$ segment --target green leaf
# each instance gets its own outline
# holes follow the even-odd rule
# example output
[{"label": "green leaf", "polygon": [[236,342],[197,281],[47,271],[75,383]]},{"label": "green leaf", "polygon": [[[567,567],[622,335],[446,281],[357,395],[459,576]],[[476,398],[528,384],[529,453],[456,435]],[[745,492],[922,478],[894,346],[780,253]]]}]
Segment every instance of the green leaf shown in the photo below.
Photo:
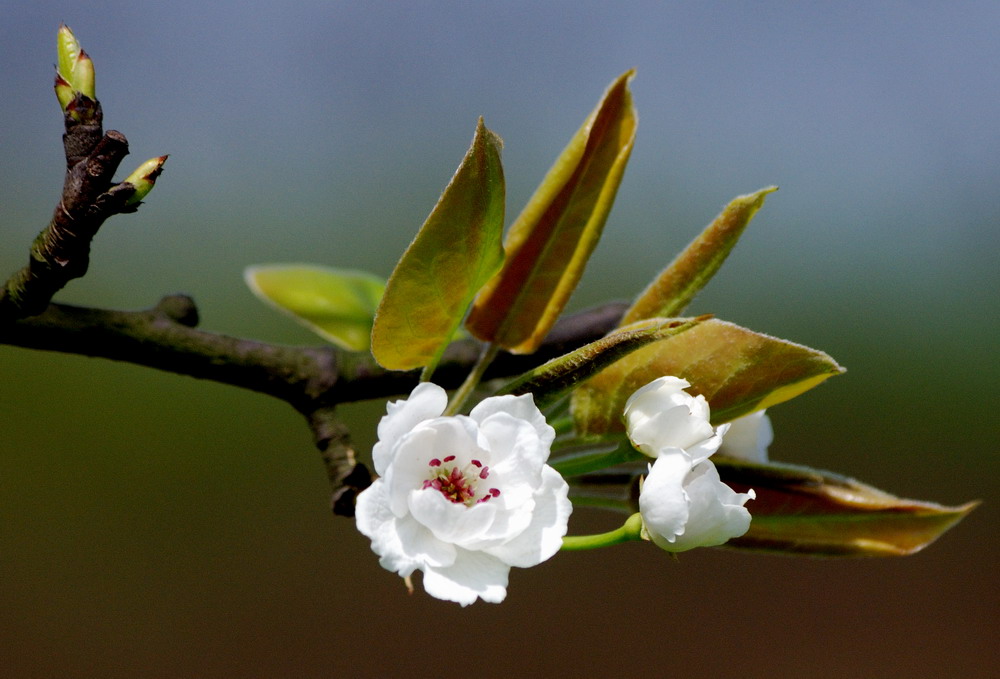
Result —
[{"label": "green leaf", "polygon": [[704,316],[692,319],[652,319],[641,321],[619,329],[602,338],[564,355],[551,360],[526,373],[499,390],[497,394],[515,394],[532,393],[537,406],[541,409],[554,402],[584,381],[621,358],[653,342],[687,331],[710,317]]},{"label": "green leaf", "polygon": [[501,272],[487,284],[476,300],[465,324],[473,336],[498,345],[514,353],[531,353],[536,349],[557,318],[582,275],[583,269],[599,238],[612,205],[634,142],[637,119],[628,85],[634,73],[630,70],[613,82],[598,105],[566,147],[510,229],[504,244],[507,259]]},{"label": "green leaf", "polygon": [[842,373],[843,369],[827,354],[807,347],[757,333],[725,321],[710,319],[683,333],[648,345],[618,361],[579,387],[573,394],[572,407],[575,426],[579,435],[592,435],[624,430],[622,412],[626,401],[633,392],[653,380],[668,374],[683,378],[692,383],[689,392],[704,395],[710,405],[713,424],[719,424],[793,398],[830,377]]},{"label": "green leaf", "polygon": [[499,269],[503,261],[501,241],[504,217],[505,187],[500,155],[502,143],[499,137],[487,129],[480,118],[472,145],[451,181],[415,238],[404,253],[388,282],[385,294],[377,312],[372,335],[372,352],[379,364],[388,369],[405,370],[426,366],[432,369],[456,332],[473,298],[486,281]]},{"label": "green leaf", "polygon": [[777,191],[777,187],[771,186],[753,193],[736,197],[695,240],[691,242],[645,290],[623,317],[622,325],[652,317],[673,317],[681,313],[698,293],[719,269],[751,220],[762,205],[767,194]]},{"label": "green leaf", "polygon": [[746,463],[717,456],[713,458],[723,481],[740,493],[752,487],[758,496],[747,505],[752,515],[750,529],[744,536],[728,541],[725,546],[798,555],[829,556],[898,556],[912,554],[927,546],[972,511],[980,503],[971,502],[955,507],[899,498],[852,479],[824,471],[797,466],[771,463],[765,465]]},{"label": "green leaf", "polygon": [[272,264],[247,267],[244,273],[245,282],[258,298],[294,319],[327,340],[345,349],[353,351],[368,351],[374,313],[385,286],[384,280],[367,273],[305,264]]}]

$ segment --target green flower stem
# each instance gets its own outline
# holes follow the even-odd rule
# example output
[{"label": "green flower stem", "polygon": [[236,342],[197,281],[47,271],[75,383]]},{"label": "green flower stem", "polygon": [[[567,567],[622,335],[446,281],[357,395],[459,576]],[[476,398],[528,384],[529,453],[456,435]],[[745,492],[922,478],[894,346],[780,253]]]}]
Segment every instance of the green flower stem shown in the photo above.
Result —
[{"label": "green flower stem", "polygon": [[455,391],[443,415],[450,416],[458,413],[479,383],[485,371],[499,351],[499,346],[493,343],[489,343],[484,346],[483,350],[468,376],[461,386]]},{"label": "green flower stem", "polygon": [[642,539],[642,519],[638,512],[629,517],[623,525],[617,529],[606,533],[578,536],[568,536],[563,539],[561,550],[572,551],[594,549]]},{"label": "green flower stem", "polygon": [[635,450],[631,445],[629,441],[625,440],[616,448],[609,452],[592,452],[573,454],[550,461],[550,465],[564,477],[573,477],[598,471],[626,463],[647,459],[645,455]]}]

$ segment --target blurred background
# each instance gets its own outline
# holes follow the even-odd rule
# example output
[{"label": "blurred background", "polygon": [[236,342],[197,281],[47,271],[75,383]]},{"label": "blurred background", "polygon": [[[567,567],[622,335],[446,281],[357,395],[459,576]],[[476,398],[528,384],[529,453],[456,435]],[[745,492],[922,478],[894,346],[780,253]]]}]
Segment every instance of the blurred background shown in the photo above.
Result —
[{"label": "blurred background", "polygon": [[[196,297],[206,329],[289,344],[318,341],[253,298],[241,282],[244,265],[272,262],[314,262],[387,274],[439,196],[468,146],[479,114],[503,138],[510,220],[613,78],[630,67],[640,122],[635,150],[603,238],[569,310],[635,295],[732,197],[778,184],[726,266],[691,308],[827,351],[850,370],[846,375],[770,412],[776,429],[772,458],[840,471],[902,496],[955,504],[978,498],[986,504],[921,554],[896,560],[813,561],[706,549],[672,559],[646,543],[558,557],[532,570],[513,570],[506,603],[463,608],[405,591],[399,578],[383,570],[350,521],[330,516],[325,474],[304,422],[285,404],[251,393],[127,365],[0,346],[0,673],[10,677],[437,676],[471,670],[477,676],[626,676],[640,672],[679,677],[988,677],[997,670],[996,510],[998,245],[1000,5],[994,2],[692,3],[662,2],[173,2],[5,1],[0,26],[5,65],[0,71],[0,276],[15,271],[55,205],[62,182],[61,118],[51,87],[58,22],[69,24],[95,62],[106,128],[123,130],[132,145],[120,176],[148,157],[170,153],[163,178],[138,214],[109,220],[94,242],[91,272],[56,296],[60,302],[119,308],[147,308],[165,293],[184,291]],[[344,408],[361,451],[368,453],[382,402]],[[578,512],[571,529],[607,528],[618,518]]]}]

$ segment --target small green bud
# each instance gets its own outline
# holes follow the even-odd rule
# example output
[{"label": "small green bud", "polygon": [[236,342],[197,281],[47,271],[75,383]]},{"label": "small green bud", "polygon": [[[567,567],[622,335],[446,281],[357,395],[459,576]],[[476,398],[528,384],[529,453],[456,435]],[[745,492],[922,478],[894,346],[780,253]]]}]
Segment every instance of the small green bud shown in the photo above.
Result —
[{"label": "small green bud", "polygon": [[[57,37],[57,57],[56,94],[62,109],[66,112],[77,95],[81,95],[92,101],[96,101],[95,86],[95,71],[93,62],[82,48],[69,27],[61,24]],[[79,119],[81,115],[74,115]]]},{"label": "small green bud", "polygon": [[154,158],[148,160],[142,164],[122,182],[133,185],[135,189],[134,194],[126,201],[126,205],[134,205],[138,203],[150,192],[162,170],[163,165],[169,156],[166,155]]}]

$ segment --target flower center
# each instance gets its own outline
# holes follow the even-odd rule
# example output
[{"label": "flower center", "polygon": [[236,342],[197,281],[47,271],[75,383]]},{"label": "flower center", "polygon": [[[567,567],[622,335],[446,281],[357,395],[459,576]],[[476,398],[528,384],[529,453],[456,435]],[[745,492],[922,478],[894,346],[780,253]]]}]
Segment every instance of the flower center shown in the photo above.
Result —
[{"label": "flower center", "polygon": [[488,488],[481,496],[477,496],[477,488],[479,481],[487,479],[490,474],[489,467],[474,459],[468,464],[461,468],[456,464],[449,464],[454,462],[456,456],[452,455],[441,459],[435,458],[429,461],[428,465],[431,469],[431,476],[423,482],[422,489],[431,488],[438,491],[453,503],[459,503],[468,506],[485,502],[500,495],[500,490],[494,487]]}]

